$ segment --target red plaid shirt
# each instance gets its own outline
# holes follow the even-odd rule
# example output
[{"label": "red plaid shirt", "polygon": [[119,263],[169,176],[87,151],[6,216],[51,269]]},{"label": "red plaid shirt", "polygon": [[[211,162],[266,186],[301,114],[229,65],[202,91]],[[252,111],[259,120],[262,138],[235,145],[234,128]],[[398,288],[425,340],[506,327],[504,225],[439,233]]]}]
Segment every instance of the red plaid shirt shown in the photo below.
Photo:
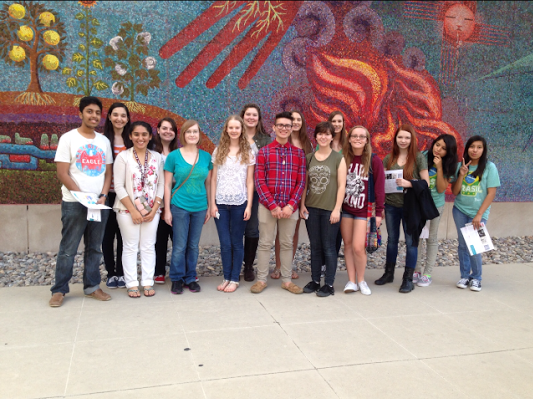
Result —
[{"label": "red plaid shirt", "polygon": [[303,151],[289,143],[282,145],[276,140],[260,150],[256,158],[255,175],[255,184],[260,203],[270,210],[274,209],[278,206],[283,209],[287,205],[291,205],[296,212],[305,186],[306,174],[306,168],[305,155]]}]

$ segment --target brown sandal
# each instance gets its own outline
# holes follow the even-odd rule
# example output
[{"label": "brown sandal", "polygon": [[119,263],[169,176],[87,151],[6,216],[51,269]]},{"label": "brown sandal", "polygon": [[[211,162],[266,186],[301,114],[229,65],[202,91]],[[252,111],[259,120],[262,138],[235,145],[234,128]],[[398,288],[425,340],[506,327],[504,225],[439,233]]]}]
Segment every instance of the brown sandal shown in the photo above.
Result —
[{"label": "brown sandal", "polygon": [[271,278],[274,279],[280,279],[281,275],[281,273],[280,269],[276,268],[275,267],[273,271],[270,275]]}]

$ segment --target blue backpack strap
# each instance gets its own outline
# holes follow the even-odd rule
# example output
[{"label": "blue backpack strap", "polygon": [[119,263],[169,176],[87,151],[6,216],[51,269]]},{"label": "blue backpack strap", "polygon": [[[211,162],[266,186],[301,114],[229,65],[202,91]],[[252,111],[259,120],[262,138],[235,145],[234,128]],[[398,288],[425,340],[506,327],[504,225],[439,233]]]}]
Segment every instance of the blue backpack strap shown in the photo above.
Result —
[{"label": "blue backpack strap", "polygon": [[371,158],[371,162],[368,174],[368,194],[369,192],[368,202],[373,203],[375,202],[375,197],[374,184],[372,168],[372,162],[374,158],[375,154],[373,153],[372,152]]}]

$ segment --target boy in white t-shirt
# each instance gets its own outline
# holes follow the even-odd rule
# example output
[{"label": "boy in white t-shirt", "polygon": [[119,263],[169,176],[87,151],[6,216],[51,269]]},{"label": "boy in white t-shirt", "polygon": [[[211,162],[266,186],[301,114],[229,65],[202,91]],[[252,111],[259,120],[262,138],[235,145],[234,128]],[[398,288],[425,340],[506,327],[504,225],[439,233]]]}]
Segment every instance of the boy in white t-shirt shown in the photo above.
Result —
[{"label": "boy in white t-shirt", "polygon": [[62,184],[62,237],[56,262],[55,283],[51,288],[52,296],[49,302],[50,307],[61,307],[65,294],[69,292],[68,283],[72,276],[74,259],[82,236],[84,237],[84,268],[83,279],[85,295],[103,301],[107,301],[112,298],[98,287],[101,279],[99,268],[102,255],[101,246],[109,210],[102,210],[101,222],[87,221],[87,208],[76,200],[72,195],[70,191],[77,191],[100,194],[98,204],[104,204],[110,187],[112,175],[112,168],[106,166],[113,163],[112,151],[109,140],[105,136],[93,130],[101,121],[102,103],[97,97],[85,97],[80,100],[80,110],[81,126],[62,135],[59,142],[55,158],[57,166],[57,175]]}]

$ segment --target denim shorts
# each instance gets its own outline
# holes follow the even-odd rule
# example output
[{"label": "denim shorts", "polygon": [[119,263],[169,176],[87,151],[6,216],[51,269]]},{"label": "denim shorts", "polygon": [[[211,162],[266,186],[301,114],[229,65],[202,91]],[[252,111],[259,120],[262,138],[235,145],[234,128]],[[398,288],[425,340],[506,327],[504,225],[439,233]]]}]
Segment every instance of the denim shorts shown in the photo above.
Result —
[{"label": "denim shorts", "polygon": [[367,218],[365,217],[361,217],[355,216],[347,212],[343,212],[342,214],[342,218],[348,218],[356,220],[367,220]]}]

